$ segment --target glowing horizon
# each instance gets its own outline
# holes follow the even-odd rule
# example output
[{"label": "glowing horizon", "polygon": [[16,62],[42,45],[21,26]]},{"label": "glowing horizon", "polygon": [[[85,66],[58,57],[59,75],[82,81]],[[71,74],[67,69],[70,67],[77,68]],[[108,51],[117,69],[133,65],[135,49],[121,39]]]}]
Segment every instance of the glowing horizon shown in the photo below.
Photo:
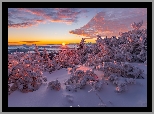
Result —
[{"label": "glowing horizon", "polygon": [[131,25],[134,22],[139,22],[143,19],[143,24],[142,28],[147,28],[147,9],[145,8],[9,8],[8,11],[8,45],[20,45],[25,44],[30,45],[35,44],[39,45],[54,44],[62,44],[64,41],[66,44],[73,43],[78,43],[80,42],[82,38],[95,38],[93,39],[86,39],[87,42],[90,42],[94,43],[98,34],[102,37],[104,37],[119,36],[119,32],[127,32],[128,30],[132,30]]}]

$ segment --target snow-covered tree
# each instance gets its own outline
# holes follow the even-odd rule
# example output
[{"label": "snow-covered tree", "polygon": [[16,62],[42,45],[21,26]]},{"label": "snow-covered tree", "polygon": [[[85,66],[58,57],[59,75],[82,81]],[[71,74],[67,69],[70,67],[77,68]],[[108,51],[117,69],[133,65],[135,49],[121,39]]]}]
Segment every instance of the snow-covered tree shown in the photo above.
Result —
[{"label": "snow-covered tree", "polygon": [[51,61],[49,57],[49,55],[46,49],[44,48],[42,55],[43,60],[42,58],[43,61],[44,69],[45,71],[49,71],[49,70],[52,66]]},{"label": "snow-covered tree", "polygon": [[19,90],[22,92],[28,92],[37,90],[42,83],[42,77],[43,69],[39,64],[40,61],[36,59],[40,58],[39,57],[38,53],[36,56],[35,54],[35,61],[32,59],[34,59],[32,54],[25,53],[27,54],[17,53],[15,54],[11,54],[13,55],[9,56],[8,75],[8,84],[12,84],[13,85],[9,87],[9,94],[18,89]]}]

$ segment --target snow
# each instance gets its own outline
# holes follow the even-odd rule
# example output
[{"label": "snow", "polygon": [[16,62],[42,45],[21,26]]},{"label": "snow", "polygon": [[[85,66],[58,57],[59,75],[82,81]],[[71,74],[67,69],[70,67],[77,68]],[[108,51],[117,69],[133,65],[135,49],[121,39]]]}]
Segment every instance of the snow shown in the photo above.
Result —
[{"label": "snow", "polygon": [[[143,79],[136,79],[136,84],[128,85],[128,90],[124,92],[120,93],[115,92],[116,87],[115,86],[112,82],[108,80],[103,80],[108,83],[103,83],[103,87],[101,91],[94,91],[90,90],[92,89],[90,85],[86,85],[84,89],[78,90],[76,91],[78,92],[71,91],[67,91],[66,89],[66,85],[64,85],[64,81],[70,78],[71,74],[69,73],[69,69],[63,68],[64,69],[57,70],[51,73],[45,72],[42,75],[47,77],[47,82],[44,82],[39,89],[33,92],[23,93],[17,90],[12,93],[8,96],[8,107],[71,107],[69,106],[76,107],[100,107],[102,103],[99,97],[101,98],[104,104],[108,107],[146,107],[147,105],[147,78]],[[57,79],[60,81],[61,85],[61,89],[59,91],[47,89],[47,83]],[[129,63],[142,69],[143,69],[145,74],[147,74],[147,65],[143,63]],[[98,75],[99,79],[103,78],[103,72],[101,71],[95,71],[97,70],[93,71]],[[91,68],[84,66],[79,66],[81,67],[76,70],[83,70],[85,71]]]},{"label": "snow", "polygon": [[[107,38],[102,39],[101,36],[97,35],[96,45],[94,44],[87,46],[85,42],[86,42],[84,37],[78,45],[78,49],[71,50],[69,49],[59,51],[59,54],[50,59],[48,53],[45,48],[43,51],[43,56],[41,56],[37,46],[35,44],[34,54],[28,53],[25,54],[21,53],[17,53],[9,55],[8,66],[8,103],[9,107],[146,107],[147,103],[147,36],[147,29],[139,30],[143,22],[133,23],[133,28],[134,30],[123,33],[120,33],[120,37],[118,39],[114,36],[111,38]],[[9,83],[14,83],[10,88]]]}]

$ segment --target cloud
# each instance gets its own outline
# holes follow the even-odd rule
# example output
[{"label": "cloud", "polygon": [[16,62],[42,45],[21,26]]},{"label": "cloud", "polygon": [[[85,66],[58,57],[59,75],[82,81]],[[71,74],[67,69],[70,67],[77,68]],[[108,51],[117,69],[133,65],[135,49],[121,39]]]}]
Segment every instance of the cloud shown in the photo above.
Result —
[{"label": "cloud", "polygon": [[86,13],[87,11],[87,10],[80,8],[9,8],[8,13],[8,27],[12,27],[16,28],[23,27],[28,27],[40,24],[41,23],[46,23],[47,21],[51,22],[55,22],[62,23],[71,24],[78,21],[78,16],[83,13]]},{"label": "cloud", "polygon": [[8,28],[12,28],[10,27],[17,28],[21,28],[19,27],[25,28],[38,25],[38,24],[43,23],[44,23],[44,20],[40,20],[36,19],[37,20],[34,19],[30,21],[26,21],[22,23],[15,23],[15,25],[12,21],[8,20]]},{"label": "cloud", "polygon": [[35,25],[33,24],[35,23],[26,22],[24,23],[11,24],[8,25],[8,28],[12,27],[16,28],[23,27],[27,27]]},{"label": "cloud", "polygon": [[131,8],[133,9],[122,8],[124,9],[115,8],[117,9],[105,9],[102,11],[96,14],[87,24],[82,27],[81,27],[78,29],[73,30],[69,31],[69,33],[83,36],[92,38],[96,38],[96,35],[106,36],[110,37],[114,36],[118,36],[119,34],[119,32],[125,32],[129,30],[130,30],[131,24],[134,22],[140,22],[142,19],[144,23],[143,27],[146,27],[147,23],[147,13],[146,9],[142,8],[137,9]]},{"label": "cloud", "polygon": [[18,42],[7,42],[10,43],[20,43]]},{"label": "cloud", "polygon": [[22,42],[28,43],[32,43],[41,42],[39,41],[19,41]]}]

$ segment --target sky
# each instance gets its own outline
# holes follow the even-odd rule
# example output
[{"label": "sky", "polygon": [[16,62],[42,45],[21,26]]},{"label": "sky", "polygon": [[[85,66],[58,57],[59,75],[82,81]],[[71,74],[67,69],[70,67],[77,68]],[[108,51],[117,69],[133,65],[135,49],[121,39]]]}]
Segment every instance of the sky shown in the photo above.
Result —
[{"label": "sky", "polygon": [[141,22],[143,19],[143,25],[141,28],[147,29],[147,9],[145,8],[9,8],[8,11],[8,44],[11,45],[16,45],[25,44],[29,45],[33,44],[42,45],[51,44],[74,43],[78,43],[80,42],[82,38],[87,38],[85,42],[94,42],[99,34],[102,38],[105,37],[119,36],[119,32],[126,32],[133,29],[130,25],[134,22]]}]

